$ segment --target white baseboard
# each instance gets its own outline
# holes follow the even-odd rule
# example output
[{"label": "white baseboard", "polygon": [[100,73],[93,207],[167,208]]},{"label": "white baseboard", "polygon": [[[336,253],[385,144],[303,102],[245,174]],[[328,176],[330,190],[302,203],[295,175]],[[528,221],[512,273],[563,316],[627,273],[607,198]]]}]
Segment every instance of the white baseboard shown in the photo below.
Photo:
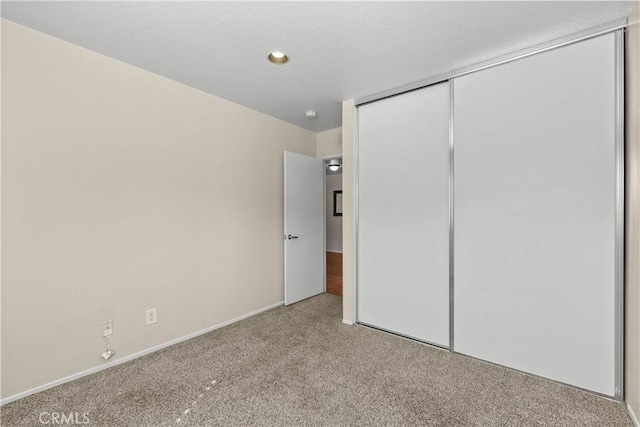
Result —
[{"label": "white baseboard", "polygon": [[640,427],[640,422],[638,418],[629,404],[627,402],[627,409],[630,417],[635,427]]},{"label": "white baseboard", "polygon": [[352,325],[350,326],[354,325],[354,322],[350,320],[344,319],[342,321],[343,324]]},{"label": "white baseboard", "polygon": [[326,252],[337,253],[343,254],[342,253],[344,252],[342,251],[332,250],[326,249]]},{"label": "white baseboard", "polygon": [[188,340],[242,320],[285,304],[281,300],[280,302],[267,306],[224,322],[212,326],[189,334],[138,352],[123,357],[104,364],[61,378],[0,400],[0,405],[3,405],[15,401],[25,397],[54,387],[83,377],[103,370],[135,359],[162,349]]}]

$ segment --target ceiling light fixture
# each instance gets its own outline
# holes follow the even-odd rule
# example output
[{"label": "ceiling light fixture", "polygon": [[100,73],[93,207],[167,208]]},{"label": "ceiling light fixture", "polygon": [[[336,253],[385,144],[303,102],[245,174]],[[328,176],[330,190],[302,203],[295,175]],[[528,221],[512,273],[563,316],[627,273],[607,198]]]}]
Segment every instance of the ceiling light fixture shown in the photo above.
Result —
[{"label": "ceiling light fixture", "polygon": [[333,172],[335,172],[339,170],[341,166],[340,161],[337,159],[332,159],[327,163],[327,167]]},{"label": "ceiling light fixture", "polygon": [[317,118],[317,114],[316,111],[310,110],[306,112],[305,115],[307,119],[315,119]]},{"label": "ceiling light fixture", "polygon": [[272,51],[268,56],[269,61],[275,64],[280,65],[286,64],[289,60],[289,58],[285,53],[278,51]]}]

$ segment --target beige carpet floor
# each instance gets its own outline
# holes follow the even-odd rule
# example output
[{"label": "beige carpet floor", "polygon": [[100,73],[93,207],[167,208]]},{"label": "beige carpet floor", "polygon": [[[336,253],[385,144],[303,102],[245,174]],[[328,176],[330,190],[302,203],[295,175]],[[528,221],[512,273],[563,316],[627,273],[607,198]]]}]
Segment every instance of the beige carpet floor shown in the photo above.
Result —
[{"label": "beige carpet floor", "polygon": [[324,294],[288,307],[280,307],[166,349],[3,406],[1,416],[2,426],[42,426],[39,418],[42,413],[78,413],[87,426],[446,426],[568,426],[632,426],[623,404],[572,388],[359,326],[348,326],[341,323],[342,302],[340,297]]}]

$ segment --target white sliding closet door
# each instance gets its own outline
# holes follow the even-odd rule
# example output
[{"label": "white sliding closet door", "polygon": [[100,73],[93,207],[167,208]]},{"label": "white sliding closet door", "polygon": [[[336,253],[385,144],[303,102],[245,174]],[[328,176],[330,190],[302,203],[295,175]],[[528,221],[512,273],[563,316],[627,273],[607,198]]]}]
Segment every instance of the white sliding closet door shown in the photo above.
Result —
[{"label": "white sliding closet door", "polygon": [[373,326],[420,340],[444,346],[449,345],[449,322],[448,233],[449,225],[448,174],[449,112],[450,101],[449,84],[444,83],[389,98],[359,107],[358,119],[359,123],[358,270],[358,321]]},{"label": "white sliding closet door", "polygon": [[609,34],[454,79],[454,150],[455,156],[454,213],[455,235],[454,348],[459,352],[608,395],[615,393],[616,191],[616,42],[614,34]]}]

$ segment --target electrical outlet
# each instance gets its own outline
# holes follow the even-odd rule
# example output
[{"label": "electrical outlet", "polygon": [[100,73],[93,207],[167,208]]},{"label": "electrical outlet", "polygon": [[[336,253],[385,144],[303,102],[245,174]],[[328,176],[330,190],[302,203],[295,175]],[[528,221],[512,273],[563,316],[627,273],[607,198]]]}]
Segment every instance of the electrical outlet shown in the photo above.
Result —
[{"label": "electrical outlet", "polygon": [[153,324],[157,322],[157,308],[153,308],[146,311],[146,324],[149,325]]},{"label": "electrical outlet", "polygon": [[110,320],[102,322],[102,325],[103,337],[110,336],[113,334],[113,320]]}]

